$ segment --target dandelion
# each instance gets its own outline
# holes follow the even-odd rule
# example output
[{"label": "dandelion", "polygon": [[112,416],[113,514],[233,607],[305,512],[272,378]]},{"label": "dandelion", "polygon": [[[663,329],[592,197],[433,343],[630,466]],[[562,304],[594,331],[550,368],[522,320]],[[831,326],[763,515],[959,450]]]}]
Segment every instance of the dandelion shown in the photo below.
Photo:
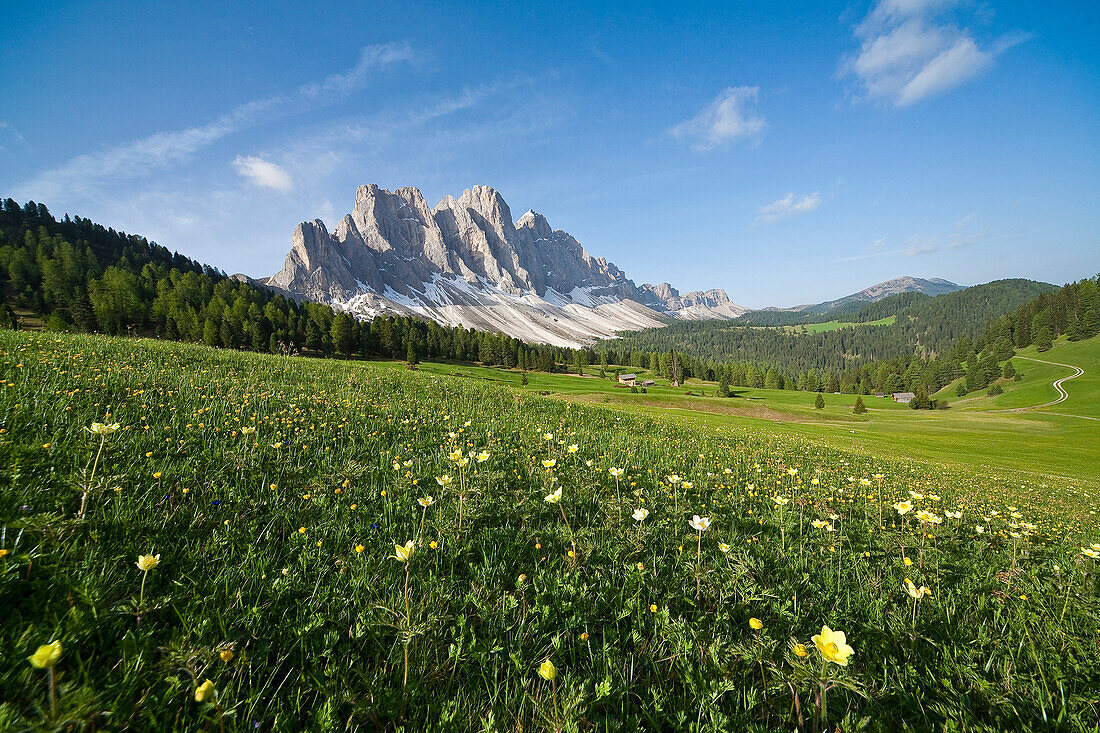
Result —
[{"label": "dandelion", "polygon": [[632,518],[638,522],[642,522],[648,517],[649,513],[648,509],[644,508],[635,508],[632,514]]},{"label": "dandelion", "polygon": [[206,680],[197,687],[194,694],[195,701],[202,703],[215,696],[217,692],[212,681],[210,680]]},{"label": "dandelion", "polygon": [[846,643],[845,633],[841,631],[833,631],[827,626],[822,626],[821,633],[812,637],[816,647],[826,660],[842,666],[847,666],[849,657],[854,655],[854,649]]}]

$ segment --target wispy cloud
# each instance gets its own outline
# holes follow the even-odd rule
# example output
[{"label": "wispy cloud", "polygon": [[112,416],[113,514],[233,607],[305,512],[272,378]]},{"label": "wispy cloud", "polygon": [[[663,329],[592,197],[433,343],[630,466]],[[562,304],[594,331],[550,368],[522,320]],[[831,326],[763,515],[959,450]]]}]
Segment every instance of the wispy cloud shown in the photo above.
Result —
[{"label": "wispy cloud", "polygon": [[863,253],[834,260],[836,262],[848,262],[887,256],[902,256],[907,258],[965,248],[986,240],[990,236],[988,231],[969,233],[954,232],[947,235],[934,234],[930,235],[915,235],[902,242],[900,246],[887,250],[882,249],[886,239],[882,238],[876,239]]},{"label": "wispy cloud", "polygon": [[28,145],[26,139],[9,123],[5,120],[0,120],[0,150],[4,150],[6,149],[3,143],[3,137],[10,137],[15,139],[15,140],[24,145]]},{"label": "wispy cloud", "polygon": [[288,171],[274,163],[259,157],[245,156],[238,156],[233,163],[233,167],[240,175],[259,187],[268,188],[286,193],[293,189],[293,180]]},{"label": "wispy cloud", "polygon": [[737,141],[758,138],[766,127],[766,120],[753,109],[759,95],[759,86],[728,87],[694,117],[678,124],[669,131],[674,137],[691,143],[694,150],[705,151],[727,148]]},{"label": "wispy cloud", "polygon": [[306,106],[323,106],[345,97],[364,83],[370,70],[414,59],[413,49],[404,44],[384,44],[363,48],[357,65],[345,73],[332,75],[319,82],[302,85],[294,93],[275,96],[242,104],[228,113],[209,123],[178,130],[159,132],[126,144],[80,155],[55,168],[43,172],[16,188],[22,193],[45,199],[53,199],[66,192],[90,195],[103,184],[125,179],[137,179],[188,161],[195,153],[230,135],[268,121],[299,112]]},{"label": "wispy cloud", "polygon": [[793,216],[810,212],[818,208],[822,201],[822,197],[816,192],[799,198],[791,191],[784,197],[769,204],[761,206],[757,209],[757,216],[753,223],[757,224],[770,223]]},{"label": "wispy cloud", "polygon": [[842,62],[839,74],[856,78],[868,98],[903,108],[959,86],[990,68],[999,54],[1031,36],[1020,33],[1005,35],[983,46],[976,41],[970,29],[957,24],[959,0],[879,0],[864,20],[855,28],[854,33],[860,44],[859,50]]}]

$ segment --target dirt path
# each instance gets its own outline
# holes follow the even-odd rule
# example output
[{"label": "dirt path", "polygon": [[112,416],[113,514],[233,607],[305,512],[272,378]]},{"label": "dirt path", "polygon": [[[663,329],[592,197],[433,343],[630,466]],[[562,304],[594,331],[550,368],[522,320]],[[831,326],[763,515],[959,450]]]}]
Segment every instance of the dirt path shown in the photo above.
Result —
[{"label": "dirt path", "polygon": [[1049,402],[1037,405],[1025,407],[996,410],[994,412],[1022,412],[1052,406],[1065,401],[1069,396],[1066,390],[1062,386],[1064,382],[1080,376],[1085,372],[1078,366],[1019,356],[1015,358],[1068,368],[1074,370],[1074,374],[1056,380],[1051,384],[1059,394],[1058,398]]}]

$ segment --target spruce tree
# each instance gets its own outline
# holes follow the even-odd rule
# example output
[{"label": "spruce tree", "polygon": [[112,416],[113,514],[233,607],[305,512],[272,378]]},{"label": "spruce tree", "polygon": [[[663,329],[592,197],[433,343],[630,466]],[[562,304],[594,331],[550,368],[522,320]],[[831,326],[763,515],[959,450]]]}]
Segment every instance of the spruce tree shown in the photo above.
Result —
[{"label": "spruce tree", "polygon": [[825,405],[822,393],[818,393],[815,400],[815,409],[824,409]]},{"label": "spruce tree", "polygon": [[867,409],[861,397],[857,395],[857,399],[854,405],[853,410],[854,414],[863,414],[867,412]]}]

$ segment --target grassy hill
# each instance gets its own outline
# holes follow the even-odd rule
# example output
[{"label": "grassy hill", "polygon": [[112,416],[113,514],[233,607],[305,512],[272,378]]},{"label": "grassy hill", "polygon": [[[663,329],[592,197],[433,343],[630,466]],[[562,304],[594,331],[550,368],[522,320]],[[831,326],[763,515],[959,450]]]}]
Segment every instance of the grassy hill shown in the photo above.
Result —
[{"label": "grassy hill", "polygon": [[[778,423],[660,404],[717,400],[663,386],[636,396],[593,378],[533,375],[526,391],[488,381],[520,377],[513,372],[430,365],[411,372],[394,363],[341,362],[243,353],[175,343],[0,331],[0,590],[6,606],[0,617],[0,728],[216,729],[606,730],[811,730],[816,716],[841,727],[992,730],[1091,729],[1096,721],[1100,603],[1097,565],[1080,546],[1098,540],[1096,522],[1080,508],[1096,505],[1070,483],[843,450],[780,428],[857,429],[914,416],[902,407],[876,403],[869,419],[843,416],[845,397],[829,396],[828,419],[813,423],[797,404],[806,393],[746,394],[721,404],[755,403],[806,421]],[[63,648],[50,673],[22,661],[53,640]],[[825,625],[845,632],[853,656],[819,638]],[[905,591],[907,578],[932,592],[918,601]],[[1001,420],[1070,419],[1006,412]],[[160,558],[151,570],[136,567],[139,554]],[[705,531],[688,524],[696,513],[711,520]]]}]

